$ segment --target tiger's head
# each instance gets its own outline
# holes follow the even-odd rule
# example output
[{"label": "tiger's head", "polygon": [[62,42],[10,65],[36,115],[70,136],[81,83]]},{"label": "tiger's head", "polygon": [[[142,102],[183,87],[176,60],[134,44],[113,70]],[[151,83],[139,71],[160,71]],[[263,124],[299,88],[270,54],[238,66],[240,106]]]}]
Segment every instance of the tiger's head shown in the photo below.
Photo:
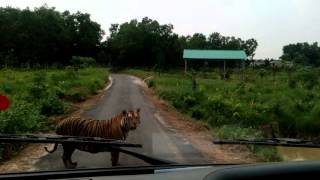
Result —
[{"label": "tiger's head", "polygon": [[123,118],[121,122],[121,126],[125,129],[130,130],[135,130],[138,126],[140,123],[140,110],[139,108],[135,111],[132,110],[128,111],[123,110],[122,114],[123,116]]}]

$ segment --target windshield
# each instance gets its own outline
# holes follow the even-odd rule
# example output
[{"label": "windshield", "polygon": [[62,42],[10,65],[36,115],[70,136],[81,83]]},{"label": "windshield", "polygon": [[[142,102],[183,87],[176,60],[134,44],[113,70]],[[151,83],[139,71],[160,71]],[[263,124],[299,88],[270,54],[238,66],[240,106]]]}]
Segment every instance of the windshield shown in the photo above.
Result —
[{"label": "windshield", "polygon": [[311,0],[299,1],[242,0],[158,1],[136,0],[112,1],[75,1],[26,0],[22,1],[0,1],[0,134],[21,134],[97,137],[124,141],[141,147],[123,147],[123,151],[109,147],[87,144],[6,142],[0,142],[0,173],[84,168],[138,166],[151,165],[126,150],[155,158],[180,164],[247,163],[306,160],[320,160],[320,148],[250,145],[214,144],[213,141],[223,139],[233,140],[238,139],[291,138],[318,141],[320,122],[320,81],[319,12],[320,2]]}]

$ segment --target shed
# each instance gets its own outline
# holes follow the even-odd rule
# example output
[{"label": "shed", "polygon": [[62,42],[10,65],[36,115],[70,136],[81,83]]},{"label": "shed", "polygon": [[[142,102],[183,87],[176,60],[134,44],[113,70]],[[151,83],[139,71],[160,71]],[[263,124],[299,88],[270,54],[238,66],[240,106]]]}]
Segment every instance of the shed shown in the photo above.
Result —
[{"label": "shed", "polygon": [[242,67],[244,67],[244,60],[248,59],[246,53],[242,50],[207,50],[189,49],[185,49],[183,52],[183,58],[185,62],[185,72],[187,72],[187,62],[191,60],[198,60],[217,61],[223,61],[224,63],[224,74],[225,76],[226,66],[226,61],[234,60],[243,62],[242,63]]}]

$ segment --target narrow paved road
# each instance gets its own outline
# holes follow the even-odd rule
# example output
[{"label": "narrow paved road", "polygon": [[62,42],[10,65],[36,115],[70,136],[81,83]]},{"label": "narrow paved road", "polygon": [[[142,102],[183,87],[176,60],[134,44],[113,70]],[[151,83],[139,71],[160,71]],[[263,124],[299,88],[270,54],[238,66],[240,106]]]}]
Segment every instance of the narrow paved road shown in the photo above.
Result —
[{"label": "narrow paved road", "polygon": [[[130,132],[127,141],[133,143],[139,143],[143,145],[143,147],[134,151],[161,158],[181,163],[204,163],[205,161],[201,154],[193,148],[185,138],[174,130],[168,127],[165,122],[157,112],[154,106],[144,94],[143,90],[140,84],[140,80],[132,76],[112,74],[113,84],[110,89],[105,92],[97,103],[86,115],[87,116],[101,120],[106,120],[125,109],[125,110],[140,108],[141,110],[141,124],[136,130]],[[106,152],[96,154],[92,154],[76,150],[72,157],[73,161],[78,161],[78,168],[109,167],[111,166],[110,157],[110,153]],[[62,153],[62,148],[59,146],[58,150],[41,158],[35,165],[35,170],[49,170],[64,169],[64,167],[61,159]],[[120,165],[127,166],[146,165],[144,162],[133,157],[122,154],[120,154]]]}]

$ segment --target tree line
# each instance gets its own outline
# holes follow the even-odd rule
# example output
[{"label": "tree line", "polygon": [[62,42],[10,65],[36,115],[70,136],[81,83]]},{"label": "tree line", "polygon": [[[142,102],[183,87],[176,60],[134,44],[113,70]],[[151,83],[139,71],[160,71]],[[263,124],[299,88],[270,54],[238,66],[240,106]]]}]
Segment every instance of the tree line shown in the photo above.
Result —
[{"label": "tree line", "polygon": [[283,47],[283,54],[281,57],[281,59],[293,62],[293,63],[311,66],[319,66],[320,64],[320,47],[319,47],[317,42],[315,42],[311,44],[304,42],[306,43],[302,43],[290,44]]},{"label": "tree line", "polygon": [[190,49],[218,49],[241,50],[245,50],[245,51],[249,57],[253,57],[258,44],[256,40],[254,39],[243,40],[239,38],[224,36],[216,32],[211,34],[207,37],[201,33],[196,33],[192,36],[180,36],[173,32],[173,25],[169,24],[160,25],[156,20],[154,20],[145,17],[140,21],[134,20],[121,24],[112,24],[110,30],[110,36],[107,41],[107,48],[111,57],[111,64],[125,66],[150,66],[169,67],[181,65],[183,63],[182,56],[183,49],[189,48]]},{"label": "tree line", "polygon": [[20,9],[8,7],[4,8],[0,8],[0,63],[10,66],[24,66],[47,65],[59,64],[60,65],[66,65],[69,63],[73,56],[82,56],[97,57],[101,43],[102,37],[104,33],[99,24],[91,20],[89,14],[79,12],[72,14],[68,11],[60,12],[56,11],[55,8],[50,8],[45,6],[32,10],[28,9]]},{"label": "tree line", "polygon": [[[60,12],[51,7],[44,6],[30,10],[29,8],[23,9],[12,8],[10,7],[0,8],[0,65],[16,67],[50,66],[55,65],[60,66],[71,65],[81,60],[73,57],[87,57],[95,59],[98,64],[125,67],[131,66],[165,68],[182,66],[183,63],[182,58],[183,49],[209,49],[232,50],[244,50],[249,58],[253,60],[258,43],[254,38],[245,40],[231,36],[224,36],[217,32],[214,32],[207,36],[201,33],[196,33],[191,36],[182,36],[173,32],[174,26],[171,24],[161,24],[155,20],[146,17],[139,21],[134,19],[128,22],[120,24],[112,24],[109,30],[109,36],[103,41],[103,37],[105,33],[97,22],[92,21],[89,14],[80,12],[72,13],[68,11]],[[317,43],[312,44],[302,43],[286,45],[283,49],[284,55],[280,58],[290,61],[301,63],[316,65],[320,65],[320,51]],[[80,62],[87,60],[84,58]],[[92,64],[92,59],[89,59]]]},{"label": "tree line", "polygon": [[121,24],[112,24],[109,30],[110,34],[105,41],[102,41],[104,33],[100,26],[97,22],[92,21],[89,14],[78,12],[73,14],[68,11],[60,12],[46,5],[33,10],[27,9],[20,9],[8,7],[0,8],[0,61],[1,65],[17,67],[19,66],[56,65],[69,65],[75,62],[72,57],[93,57],[98,63],[115,66],[169,67],[176,67],[182,64],[182,53],[184,48],[203,49],[244,49],[247,53],[247,55],[253,57],[257,44],[255,39],[243,40],[239,38],[223,36],[218,33],[212,33],[208,38],[204,35],[200,33],[196,33],[192,36],[180,36],[173,32],[173,24],[160,24],[155,20],[149,19],[147,16],[140,21],[134,20]]}]

